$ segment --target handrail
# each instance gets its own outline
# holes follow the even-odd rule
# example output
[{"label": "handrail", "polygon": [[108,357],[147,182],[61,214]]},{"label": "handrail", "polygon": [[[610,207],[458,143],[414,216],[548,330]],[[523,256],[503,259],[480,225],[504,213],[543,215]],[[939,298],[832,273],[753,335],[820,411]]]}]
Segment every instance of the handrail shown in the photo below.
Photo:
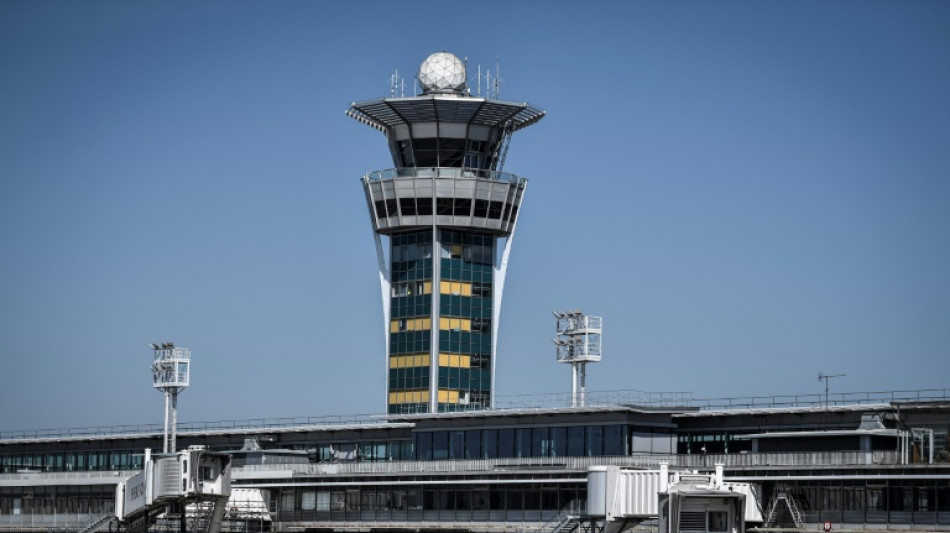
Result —
[{"label": "handrail", "polygon": [[445,178],[468,179],[485,179],[497,182],[508,183],[521,183],[528,180],[515,174],[511,173],[486,169],[465,167],[403,167],[378,170],[367,173],[364,177],[367,181],[382,181],[394,179],[417,178]]}]

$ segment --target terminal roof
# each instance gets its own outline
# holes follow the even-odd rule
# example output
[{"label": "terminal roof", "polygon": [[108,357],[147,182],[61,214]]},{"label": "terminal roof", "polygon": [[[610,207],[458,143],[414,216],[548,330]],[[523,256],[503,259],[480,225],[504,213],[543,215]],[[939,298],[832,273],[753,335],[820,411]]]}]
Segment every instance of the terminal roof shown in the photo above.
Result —
[{"label": "terminal roof", "polygon": [[848,430],[825,430],[803,431],[781,431],[751,434],[738,434],[733,437],[740,440],[783,438],[833,437],[865,436],[900,437],[900,431],[896,429],[888,429],[878,429],[864,430],[860,429]]},{"label": "terminal roof", "polygon": [[663,407],[628,405],[595,405],[579,407],[553,407],[486,409],[465,411],[430,413],[394,414],[384,416],[389,420],[396,421],[408,421],[438,419],[479,418],[505,417],[531,415],[588,414],[612,412],[646,414],[678,414],[691,409],[686,407]]},{"label": "terminal roof", "polygon": [[415,123],[440,121],[499,127],[511,120],[510,131],[516,131],[531,125],[543,118],[546,112],[528,104],[473,97],[454,95],[425,95],[411,98],[388,98],[352,103],[346,114],[363,123],[380,130],[385,131],[396,126]]}]

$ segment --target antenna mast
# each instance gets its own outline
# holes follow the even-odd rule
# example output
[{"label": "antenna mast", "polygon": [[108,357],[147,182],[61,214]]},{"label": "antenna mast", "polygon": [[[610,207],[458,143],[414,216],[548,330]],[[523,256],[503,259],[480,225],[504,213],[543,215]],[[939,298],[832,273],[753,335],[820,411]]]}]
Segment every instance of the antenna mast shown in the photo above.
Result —
[{"label": "antenna mast", "polygon": [[829,391],[830,389],[829,384],[829,380],[833,378],[842,377],[846,374],[841,374],[827,375],[820,372],[818,375],[818,382],[824,381],[825,385],[825,407],[827,408],[829,405]]},{"label": "antenna mast", "polygon": [[496,72],[494,82],[494,93],[493,98],[497,99],[499,98],[501,81],[500,72],[500,58],[496,56]]},{"label": "antenna mast", "polygon": [[477,89],[477,96],[481,97],[481,68],[479,63],[477,71],[477,78],[478,82]]}]

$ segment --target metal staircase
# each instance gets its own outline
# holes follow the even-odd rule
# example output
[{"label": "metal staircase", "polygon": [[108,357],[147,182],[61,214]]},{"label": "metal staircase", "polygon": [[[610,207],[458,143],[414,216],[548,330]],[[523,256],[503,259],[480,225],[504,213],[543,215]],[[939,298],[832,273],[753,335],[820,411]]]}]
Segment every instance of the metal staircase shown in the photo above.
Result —
[{"label": "metal staircase", "polygon": [[79,526],[76,531],[79,533],[93,533],[101,529],[115,519],[114,508],[112,504],[108,504],[95,511],[90,512],[81,518]]},{"label": "metal staircase", "polygon": [[522,530],[522,533],[534,532],[535,533],[574,533],[582,529],[582,522],[586,512],[586,501],[577,499],[569,502],[564,506],[551,518],[539,527],[528,530]]},{"label": "metal staircase", "polygon": [[803,515],[789,489],[785,487],[777,487],[771,499],[765,521],[763,526],[767,528],[773,526],[777,520],[780,512],[779,506],[784,503],[793,522],[796,528],[803,529],[804,525]]}]

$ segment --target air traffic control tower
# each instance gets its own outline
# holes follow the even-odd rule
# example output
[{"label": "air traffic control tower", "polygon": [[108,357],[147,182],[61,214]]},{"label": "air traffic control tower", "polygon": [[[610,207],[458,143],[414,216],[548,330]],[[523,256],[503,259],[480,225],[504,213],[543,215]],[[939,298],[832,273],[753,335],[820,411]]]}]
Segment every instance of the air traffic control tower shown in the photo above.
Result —
[{"label": "air traffic control tower", "polygon": [[387,410],[390,414],[448,412],[492,407],[500,309],[508,259],[527,179],[502,171],[511,134],[540,120],[545,112],[527,104],[497,100],[497,89],[486,97],[472,94],[467,86],[465,63],[449,52],[432,53],[421,65],[418,78],[423,93],[416,96],[386,98],[350,104],[347,115],[385,133],[395,168],[370,172],[362,180],[374,231],[383,303],[388,373]]}]

